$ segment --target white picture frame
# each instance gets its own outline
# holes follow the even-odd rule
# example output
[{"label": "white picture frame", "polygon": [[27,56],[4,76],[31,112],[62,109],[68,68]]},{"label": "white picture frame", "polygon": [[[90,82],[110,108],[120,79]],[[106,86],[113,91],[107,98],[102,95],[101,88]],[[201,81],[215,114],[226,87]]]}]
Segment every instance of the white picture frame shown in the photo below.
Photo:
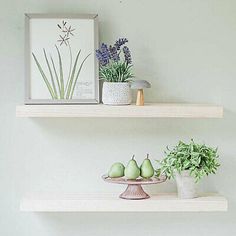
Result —
[{"label": "white picture frame", "polygon": [[98,47],[98,15],[92,14],[66,15],[68,14],[25,14],[25,70],[26,74],[25,93],[25,104],[95,104],[99,103],[99,67],[96,58],[95,51]]}]

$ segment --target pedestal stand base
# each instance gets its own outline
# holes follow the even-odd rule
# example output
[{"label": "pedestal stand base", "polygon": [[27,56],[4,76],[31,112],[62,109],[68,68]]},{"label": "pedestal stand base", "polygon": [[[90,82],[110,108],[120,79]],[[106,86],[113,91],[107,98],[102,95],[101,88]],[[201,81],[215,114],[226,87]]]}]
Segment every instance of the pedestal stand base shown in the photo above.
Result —
[{"label": "pedestal stand base", "polygon": [[120,196],[120,198],[125,199],[132,200],[136,200],[147,199],[151,197],[143,190],[143,189],[141,185],[128,185],[126,189]]}]

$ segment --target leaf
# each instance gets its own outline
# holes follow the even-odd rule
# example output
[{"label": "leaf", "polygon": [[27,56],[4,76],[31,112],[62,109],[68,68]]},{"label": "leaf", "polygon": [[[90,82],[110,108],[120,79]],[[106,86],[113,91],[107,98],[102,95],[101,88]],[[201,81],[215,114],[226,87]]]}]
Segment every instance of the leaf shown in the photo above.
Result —
[{"label": "leaf", "polygon": [[74,82],[70,96],[70,99],[72,99],[75,87],[79,76],[82,69],[83,65],[87,59],[91,54],[90,54],[85,57],[85,58],[82,62],[77,73],[76,78]]},{"label": "leaf", "polygon": [[158,169],[154,172],[156,172],[156,176],[159,177],[161,174],[161,169]]},{"label": "leaf", "polygon": [[75,74],[77,66],[78,59],[81,52],[81,50],[79,50],[79,52],[77,54],[75,62],[73,68],[71,76],[69,80],[68,87],[66,94],[66,99],[69,99],[70,97],[71,90],[74,79]]},{"label": "leaf", "polygon": [[44,55],[48,69],[50,74],[52,85],[54,91],[55,99],[58,99],[57,92],[55,85],[53,76],[51,68],[47,57],[45,49],[43,49],[44,53]]},{"label": "leaf", "polygon": [[[57,83],[58,87],[59,93],[61,96],[61,91],[60,84],[57,72],[55,66],[54,60],[53,59],[51,55],[50,59],[51,57],[51,63],[52,61],[53,68]],[[60,99],[63,99],[61,97],[60,95]]]},{"label": "leaf", "polygon": [[61,57],[60,52],[57,46],[55,45],[58,55],[59,62],[60,74],[60,86],[61,84],[60,89],[61,87],[60,95],[61,99],[64,99],[65,89],[64,91],[64,86],[63,71],[62,61]]},{"label": "leaf", "polygon": [[53,99],[55,99],[55,96],[52,88],[42,68],[36,57],[34,53],[32,53],[33,57],[40,72],[42,77],[43,77],[43,79],[47,87],[52,98]]},{"label": "leaf", "polygon": [[68,86],[69,81],[71,76],[72,62],[72,53],[70,44],[68,41],[68,45],[70,54],[70,61],[69,74],[66,84],[65,93],[66,93]]}]

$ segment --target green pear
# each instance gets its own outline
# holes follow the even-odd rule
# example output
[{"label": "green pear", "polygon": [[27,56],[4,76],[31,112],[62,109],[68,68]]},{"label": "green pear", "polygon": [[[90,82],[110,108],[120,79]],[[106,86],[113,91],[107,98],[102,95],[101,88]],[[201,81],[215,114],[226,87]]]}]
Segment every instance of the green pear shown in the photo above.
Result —
[{"label": "green pear", "polygon": [[124,175],[124,170],[125,168],[123,164],[121,163],[114,163],[111,167],[108,174],[109,177],[114,178],[123,177]]},{"label": "green pear", "polygon": [[136,161],[134,159],[134,154],[132,158],[128,163],[128,164],[125,169],[125,176],[127,179],[134,180],[140,176],[140,170],[138,166]]},{"label": "green pear", "polygon": [[147,179],[150,178],[154,175],[154,169],[151,162],[149,158],[149,154],[147,154],[147,156],[144,160],[140,168],[141,172],[140,176]]}]

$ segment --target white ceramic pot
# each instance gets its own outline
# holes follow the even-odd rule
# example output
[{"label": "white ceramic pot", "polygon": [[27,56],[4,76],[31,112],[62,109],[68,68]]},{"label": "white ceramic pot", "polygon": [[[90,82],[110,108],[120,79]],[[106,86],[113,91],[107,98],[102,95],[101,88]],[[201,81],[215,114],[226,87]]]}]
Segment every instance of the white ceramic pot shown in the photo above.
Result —
[{"label": "white ceramic pot", "polygon": [[130,83],[122,82],[104,82],[103,85],[102,96],[102,100],[103,104],[110,105],[127,105],[131,104],[131,94]]},{"label": "white ceramic pot", "polygon": [[197,196],[196,185],[194,177],[193,178],[190,174],[190,171],[186,170],[180,173],[176,171],[175,176],[176,181],[177,185],[178,193],[178,197],[184,199],[189,199],[196,198]]}]

